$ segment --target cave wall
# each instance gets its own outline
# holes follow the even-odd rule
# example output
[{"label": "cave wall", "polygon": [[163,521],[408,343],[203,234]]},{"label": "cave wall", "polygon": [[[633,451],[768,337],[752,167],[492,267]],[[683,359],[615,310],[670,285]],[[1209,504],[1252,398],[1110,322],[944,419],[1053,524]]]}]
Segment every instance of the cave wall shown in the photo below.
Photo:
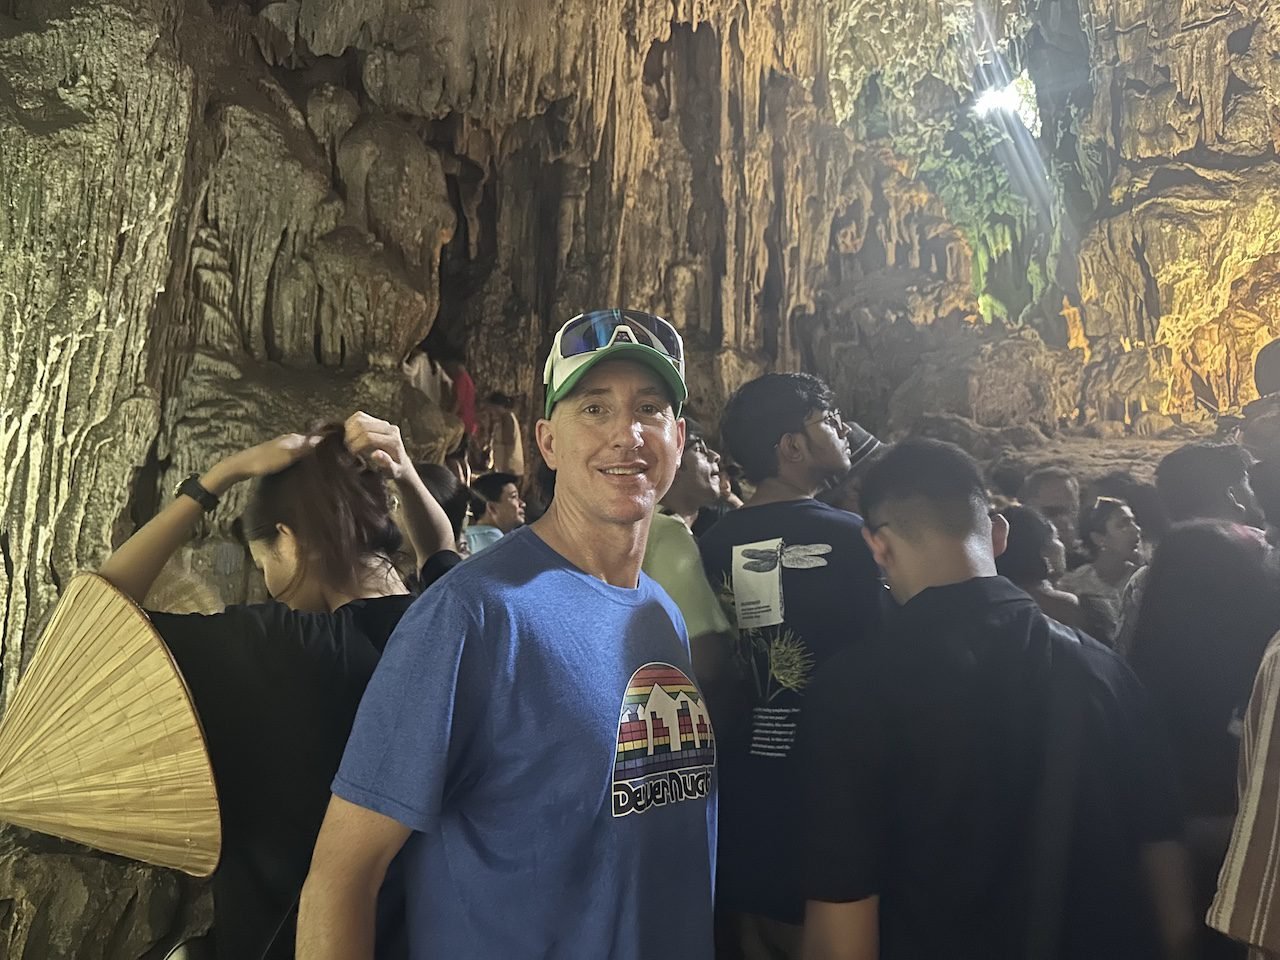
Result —
[{"label": "cave wall", "polygon": [[1197,395],[1227,412],[1257,398],[1252,379],[1253,360],[1260,348],[1280,334],[1280,318],[1275,311],[1276,257],[1280,243],[1280,173],[1276,153],[1280,135],[1280,11],[1267,4],[1234,4],[1203,0],[1170,5],[1159,0],[1084,1],[1081,18],[1070,0],[1046,3],[1046,16],[1065,25],[1054,42],[1084,48],[1093,67],[1091,81],[1065,106],[1082,117],[1058,145],[1071,150],[1097,214],[1083,235],[1079,259],[1084,331],[1089,340],[1150,355],[1152,371],[1165,389],[1157,399],[1168,412],[1191,409]]},{"label": "cave wall", "polygon": [[[587,307],[624,304],[672,316],[688,337],[694,408],[714,422],[729,390],[765,368],[799,366],[797,323],[814,312],[831,228],[854,149],[828,102],[824,6],[815,0],[652,2],[637,0],[516,2],[285,0],[0,0],[0,444],[0,703],[13,686],[62,585],[151,515],[180,478],[249,443],[360,407],[401,423],[417,455],[440,460],[461,426],[403,383],[398,362],[429,332],[467,348],[478,385],[521,392],[526,414],[540,401],[537,361],[559,322]],[[168,874],[9,833],[0,834],[0,953],[45,958],[154,956],[181,931],[208,923],[207,904]],[[261,585],[231,533],[245,493],[237,488],[176,564],[218,587],[224,602],[261,597]],[[122,896],[80,896],[105,884]]]}]

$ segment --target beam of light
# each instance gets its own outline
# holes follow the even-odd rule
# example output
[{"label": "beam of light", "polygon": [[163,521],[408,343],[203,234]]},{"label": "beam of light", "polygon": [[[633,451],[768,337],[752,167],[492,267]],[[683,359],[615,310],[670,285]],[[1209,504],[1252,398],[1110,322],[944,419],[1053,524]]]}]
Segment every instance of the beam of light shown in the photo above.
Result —
[{"label": "beam of light", "polygon": [[1035,86],[1029,75],[1025,71],[1005,85],[989,87],[980,93],[975,100],[972,109],[977,116],[987,118],[1001,115],[1018,117],[1033,137],[1039,137],[1041,130],[1041,121],[1038,109]]}]

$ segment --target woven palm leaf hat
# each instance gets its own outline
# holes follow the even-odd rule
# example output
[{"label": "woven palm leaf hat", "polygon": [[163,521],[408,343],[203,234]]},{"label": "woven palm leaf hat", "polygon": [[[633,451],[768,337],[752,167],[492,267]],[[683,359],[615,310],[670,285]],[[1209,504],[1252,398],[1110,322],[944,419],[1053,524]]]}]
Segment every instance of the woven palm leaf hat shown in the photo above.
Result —
[{"label": "woven palm leaf hat", "polygon": [[143,611],[104,578],[83,573],[70,581],[0,722],[0,820],[123,856],[208,877],[217,865],[222,847],[216,789],[204,737],[187,687],[165,644]]}]

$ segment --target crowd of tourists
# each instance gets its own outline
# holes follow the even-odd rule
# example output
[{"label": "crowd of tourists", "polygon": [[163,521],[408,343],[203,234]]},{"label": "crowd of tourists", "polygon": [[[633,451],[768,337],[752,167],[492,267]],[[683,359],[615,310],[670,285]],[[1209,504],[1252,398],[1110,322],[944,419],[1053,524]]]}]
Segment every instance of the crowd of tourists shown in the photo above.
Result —
[{"label": "crowd of tourists", "polygon": [[829,386],[808,373],[765,374],[736,390],[715,425],[690,417],[683,342],[670,323],[642,312],[605,310],[568,320],[551,346],[529,471],[513,398],[497,393],[477,408],[470,374],[416,352],[405,371],[434,401],[459,412],[467,439],[445,465],[413,464],[396,426],[358,412],[344,424],[278,438],[214,463],[112,555],[99,572],[138,601],[199,520],[236,483],[255,482],[241,529],[274,601],[206,615],[151,615],[188,681],[206,733],[222,806],[225,854],[213,881],[216,919],[204,946],[219,958],[562,958],[576,960],[1152,960],[1280,955],[1280,759],[1271,754],[1280,709],[1280,585],[1269,536],[1280,523],[1251,485],[1273,469],[1236,442],[1193,442],[1163,458],[1150,485],[1124,472],[1082,482],[1065,467],[985,470],[958,446],[915,437],[884,444],[839,410]]}]

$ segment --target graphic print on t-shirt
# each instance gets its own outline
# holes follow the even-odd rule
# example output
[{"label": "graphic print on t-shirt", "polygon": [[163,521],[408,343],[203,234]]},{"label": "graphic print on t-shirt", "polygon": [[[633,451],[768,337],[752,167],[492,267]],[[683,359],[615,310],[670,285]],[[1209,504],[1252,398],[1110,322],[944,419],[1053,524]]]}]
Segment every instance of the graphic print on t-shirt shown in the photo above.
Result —
[{"label": "graphic print on t-shirt", "polygon": [[705,703],[696,685],[678,668],[668,663],[650,662],[638,669],[628,681],[620,712],[612,793],[612,812],[616,818],[645,812],[653,808],[708,796],[715,759],[715,738]]}]

